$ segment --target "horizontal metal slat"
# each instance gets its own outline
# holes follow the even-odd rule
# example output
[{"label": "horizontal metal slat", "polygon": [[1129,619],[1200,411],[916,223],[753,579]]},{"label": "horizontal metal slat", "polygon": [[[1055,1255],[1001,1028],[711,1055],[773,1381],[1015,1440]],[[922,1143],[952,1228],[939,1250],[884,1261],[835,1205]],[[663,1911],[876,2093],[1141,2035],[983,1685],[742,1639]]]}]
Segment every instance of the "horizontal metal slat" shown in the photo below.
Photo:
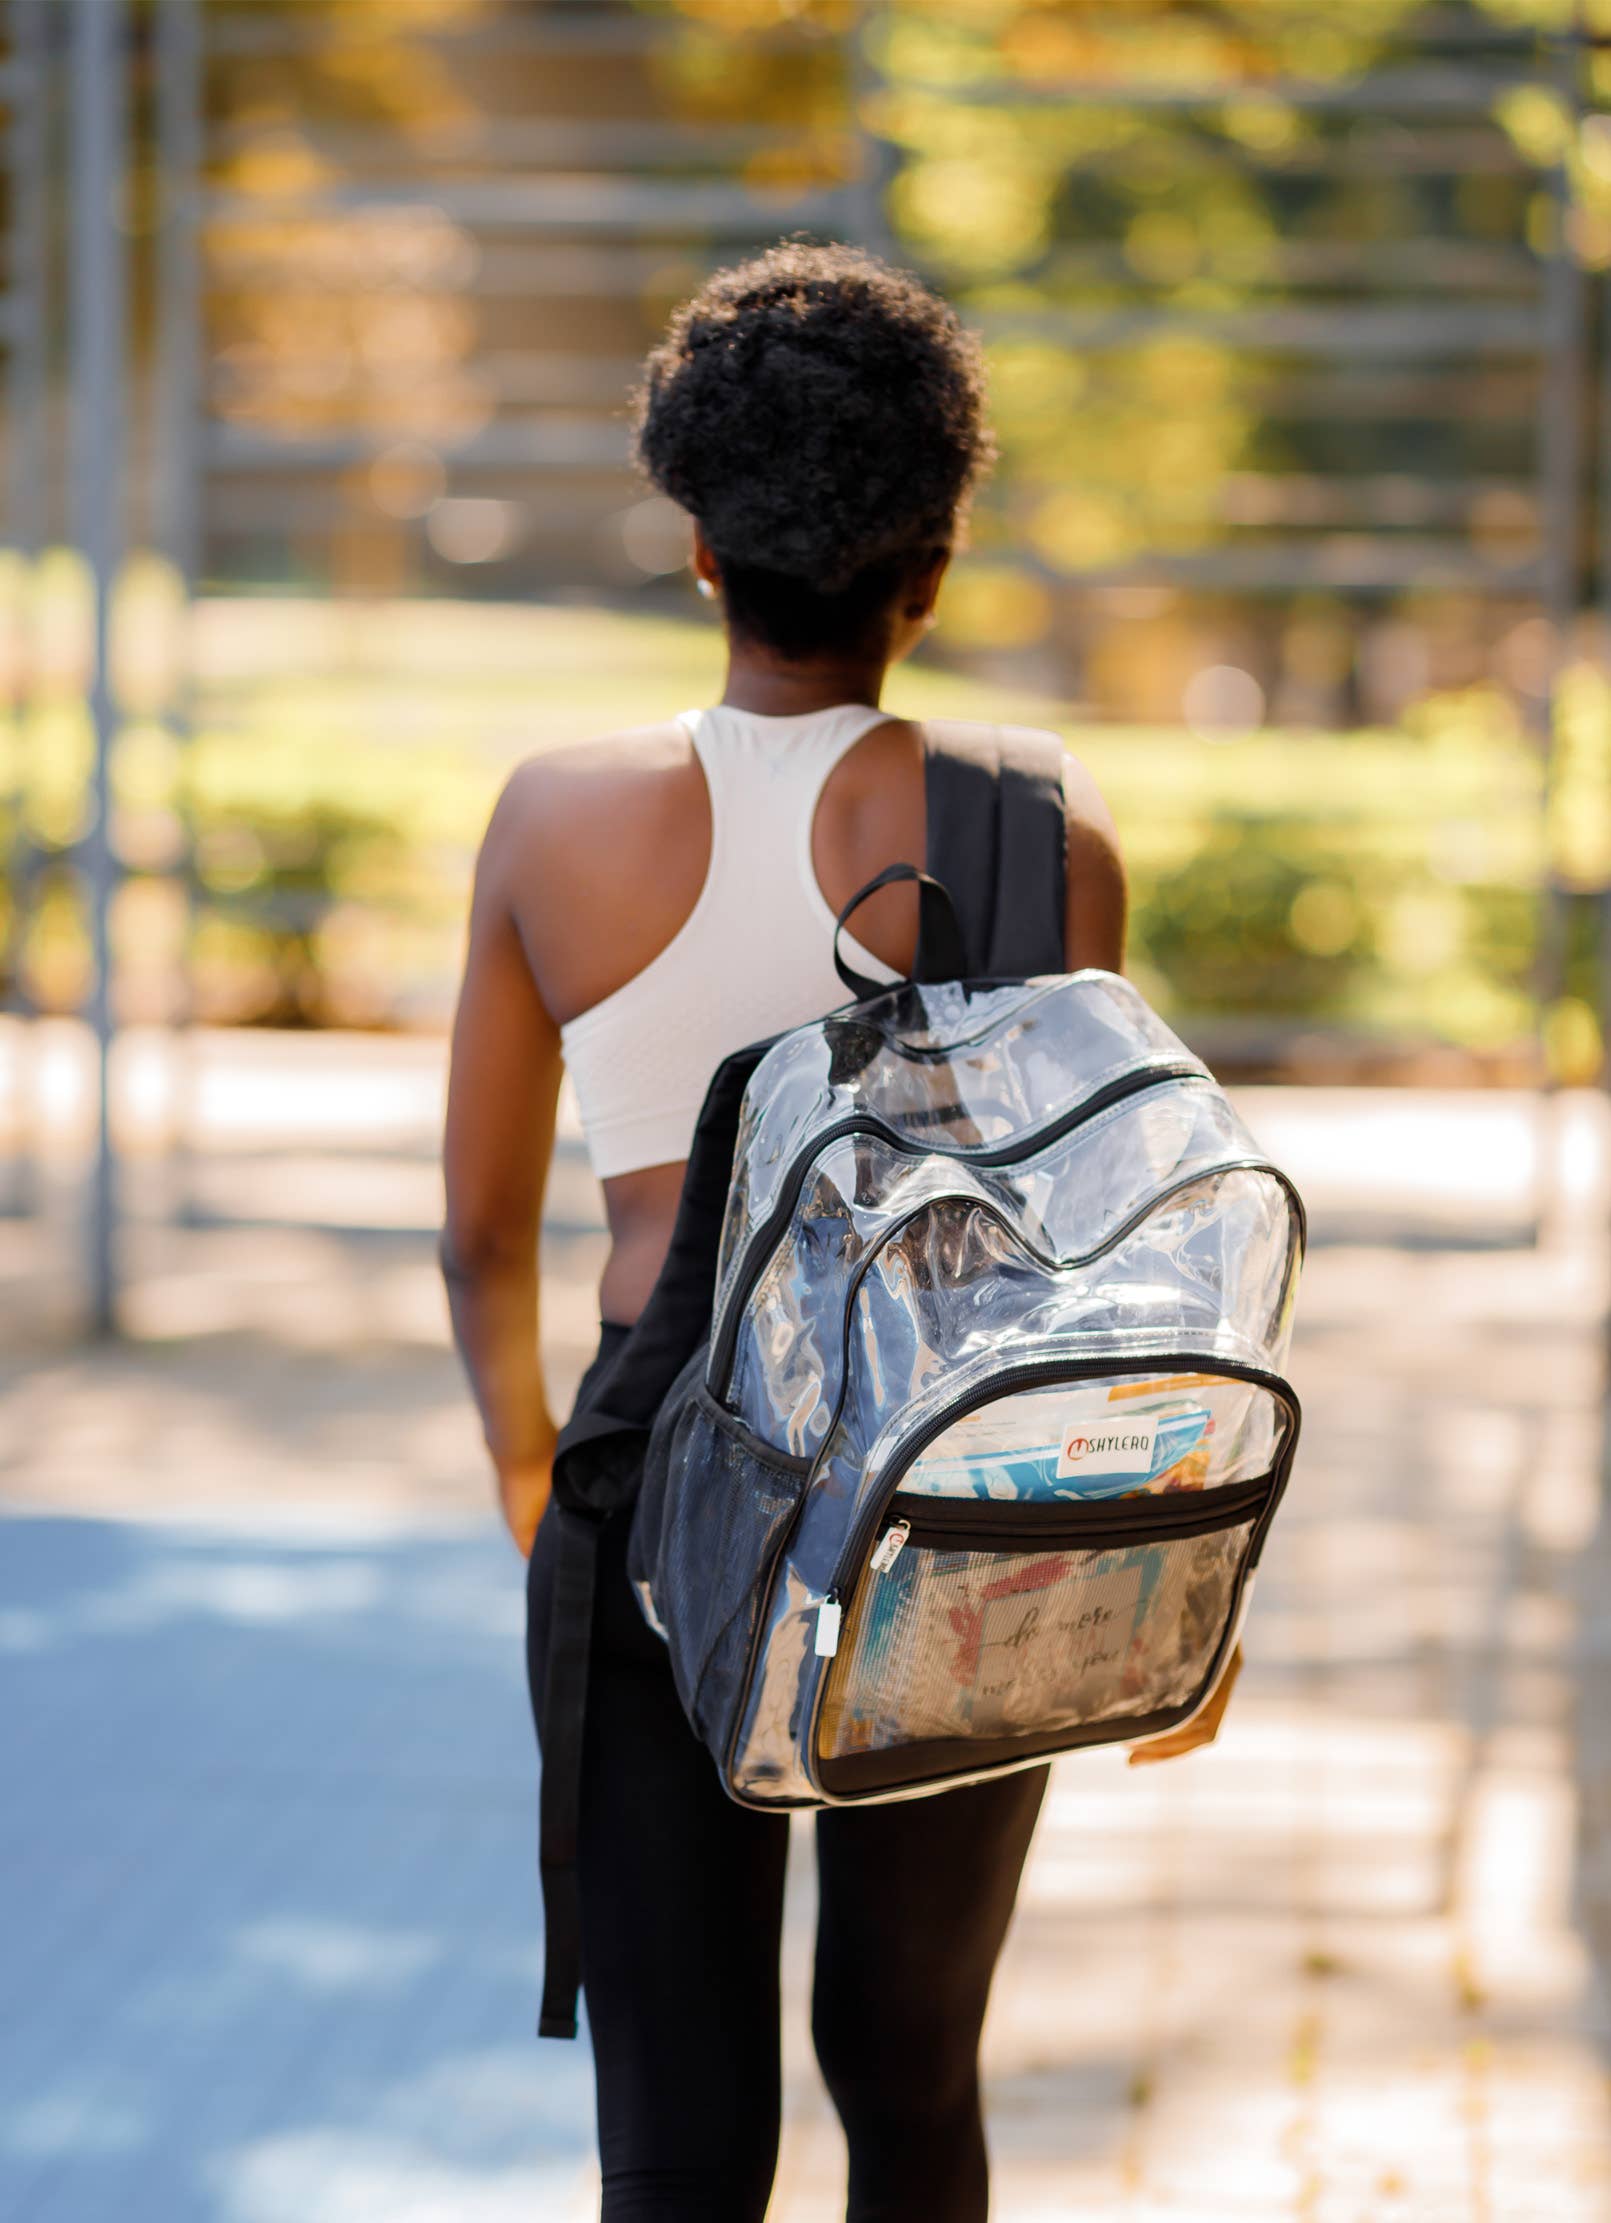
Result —
[{"label": "horizontal metal slat", "polygon": [[1497,99],[1521,89],[1559,90],[1553,76],[1514,69],[1483,69],[1436,63],[1327,78],[1229,79],[1183,83],[1117,78],[1018,79],[998,76],[965,81],[910,79],[915,90],[942,92],[947,100],[966,106],[1015,105],[1189,112],[1252,101],[1301,111],[1368,115],[1465,115],[1488,118]]},{"label": "horizontal metal slat", "polygon": [[742,238],[796,225],[826,226],[850,217],[854,196],[843,188],[774,196],[724,182],[642,184],[606,177],[546,179],[418,180],[389,185],[352,181],[306,195],[252,196],[220,189],[200,195],[200,215],[209,223],[245,227],[311,220],[425,212],[467,225],[538,232],[549,230],[584,234],[632,232],[659,236],[710,234]]},{"label": "horizontal metal slat", "polygon": [[468,439],[455,440],[447,427],[434,433],[428,422],[405,423],[375,430],[279,437],[213,421],[204,438],[205,462],[216,471],[292,471],[343,468],[371,461],[404,440],[434,443],[446,464],[511,468],[556,465],[577,469],[593,465],[624,465],[629,458],[626,426],[602,417],[555,412],[545,417],[495,421]]},{"label": "horizontal metal slat", "polygon": [[[492,58],[530,56],[616,57],[648,54],[681,35],[710,35],[705,27],[684,16],[609,6],[608,0],[590,0],[578,7],[528,4],[520,11],[456,18],[445,14],[411,23],[400,21],[395,6],[363,8],[348,12],[343,25],[343,45],[360,50],[368,43],[442,48],[456,57],[474,55]],[[223,59],[317,53],[318,45],[308,35],[310,17],[318,25],[314,10],[295,6],[283,12],[259,6],[250,15],[207,12],[208,52]],[[785,18],[773,25],[744,23],[743,44],[787,51],[817,44],[832,36],[808,20],[792,22]]]},{"label": "horizontal metal slat", "polygon": [[1542,312],[1527,305],[1442,303],[1426,308],[1368,303],[1195,311],[1150,303],[1112,310],[1049,307],[1041,310],[979,311],[972,319],[992,338],[1021,334],[1059,341],[1076,348],[1111,349],[1174,336],[1202,336],[1231,346],[1323,354],[1332,360],[1358,356],[1442,356],[1488,350],[1513,353],[1543,352],[1546,336]]},{"label": "horizontal metal slat", "polygon": [[[295,143],[321,159],[361,169],[396,161],[402,152],[427,175],[434,162],[457,165],[473,161],[524,167],[556,163],[585,168],[604,165],[635,170],[690,160],[706,169],[759,152],[775,153],[785,135],[777,124],[741,124],[634,117],[585,118],[482,115],[450,129],[411,128],[405,140],[397,129],[331,125],[299,118]],[[213,154],[239,154],[282,144],[281,127],[270,130],[255,119],[214,126],[208,142]],[[797,133],[802,147],[811,144],[808,133]]]},{"label": "horizontal metal slat", "polygon": [[1148,553],[1124,564],[1067,572],[1033,559],[1028,566],[1054,582],[1084,587],[1174,585],[1208,589],[1286,592],[1319,587],[1342,593],[1422,587],[1464,587],[1518,594],[1537,594],[1543,583],[1543,563],[1533,556],[1509,562],[1484,558],[1461,540],[1334,534],[1308,541],[1292,536],[1220,544],[1182,554]]}]

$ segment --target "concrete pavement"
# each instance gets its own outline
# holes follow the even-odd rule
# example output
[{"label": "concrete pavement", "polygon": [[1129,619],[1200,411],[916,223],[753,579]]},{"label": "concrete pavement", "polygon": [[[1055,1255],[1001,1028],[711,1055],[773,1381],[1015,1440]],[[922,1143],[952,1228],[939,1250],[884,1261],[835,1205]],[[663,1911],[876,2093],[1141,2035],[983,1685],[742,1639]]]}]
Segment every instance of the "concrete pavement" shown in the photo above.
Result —
[{"label": "concrete pavement", "polygon": [[[0,1222],[0,1658],[0,1964],[15,2011],[0,2029],[0,2213],[14,2223],[578,2223],[593,2211],[586,2051],[532,2039],[538,1969],[531,1740],[519,1674],[520,1568],[484,1515],[486,1482],[423,1237],[294,1227],[138,1229],[130,1247],[137,1342],[97,1358],[61,1345],[32,1293],[60,1267],[60,1229]],[[1155,1770],[1092,1754],[1060,1764],[997,1988],[986,2047],[999,2222],[1595,2223],[1611,2214],[1605,2003],[1593,1947],[1611,1935],[1608,1556],[1600,1532],[1608,1130],[1597,1098],[1566,1098],[1547,1137],[1528,1098],[1249,1091],[1249,1117],[1309,1194],[1316,1224],[1294,1371],[1306,1403],[1305,1443],[1252,1609],[1247,1669],[1215,1749]],[[787,1968],[788,2122],[773,2213],[780,2223],[827,2223],[841,2211],[842,2152],[804,2037],[812,1882],[806,1822],[792,1861]],[[590,1348],[591,1192],[570,1144],[556,1192],[547,1337],[559,1395]],[[417,1173],[429,1155],[429,1104],[394,1149]],[[1555,1169],[1544,1242],[1526,1239],[1542,1164]]]}]

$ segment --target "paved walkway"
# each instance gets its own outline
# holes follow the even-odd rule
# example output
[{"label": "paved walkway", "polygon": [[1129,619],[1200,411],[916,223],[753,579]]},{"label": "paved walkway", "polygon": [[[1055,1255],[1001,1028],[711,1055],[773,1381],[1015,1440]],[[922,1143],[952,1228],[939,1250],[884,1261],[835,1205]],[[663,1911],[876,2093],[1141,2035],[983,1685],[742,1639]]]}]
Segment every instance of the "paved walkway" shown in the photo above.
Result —
[{"label": "paved walkway", "polygon": [[[0,2216],[25,2223],[580,2223],[593,2212],[587,2054],[531,2038],[538,1979],[532,1752],[519,1669],[520,1568],[483,1515],[485,1483],[423,1240],[262,1228],[140,1233],[130,1249],[143,1342],[95,1360],[52,1343],[30,1298],[40,1237],[0,1222],[0,1493],[0,1783]],[[1227,1731],[1212,1752],[1148,1771],[1094,1754],[1061,1765],[999,1982],[986,2044],[999,2223],[1596,2223],[1611,2214],[1611,2126],[1591,1941],[1611,1934],[1610,1556],[1599,1538],[1607,1129],[1597,1100],[1567,1100],[1548,1154],[1560,1170],[1543,1245],[1526,1244],[1537,1114],[1524,1098],[1248,1093],[1253,1121],[1309,1192],[1316,1226],[1295,1369],[1309,1413],[1296,1483],[1272,1539]],[[811,1883],[807,1823],[791,1869],[787,2123],[776,2223],[833,2223],[843,2160],[803,2033]],[[587,1350],[596,1246],[581,1169],[567,1160],[551,1243],[550,1345],[560,1394]]]}]

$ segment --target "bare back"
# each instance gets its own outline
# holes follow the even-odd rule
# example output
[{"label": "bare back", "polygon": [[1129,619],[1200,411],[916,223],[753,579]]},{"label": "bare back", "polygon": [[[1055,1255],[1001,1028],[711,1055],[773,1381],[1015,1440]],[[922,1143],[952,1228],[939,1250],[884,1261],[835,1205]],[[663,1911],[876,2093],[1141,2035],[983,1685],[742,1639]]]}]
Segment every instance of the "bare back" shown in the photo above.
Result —
[{"label": "bare back", "polygon": [[[671,723],[632,729],[527,762],[512,775],[496,810],[484,857],[488,907],[504,905],[543,1020],[534,1030],[558,1088],[558,1029],[625,986],[668,946],[693,911],[711,861],[712,817],[705,775],[684,727]],[[835,913],[856,889],[895,859],[923,860],[926,839],[923,734],[916,723],[892,717],[868,730],[835,765],[822,786],[811,829],[810,862],[823,898]],[[1124,886],[1112,820],[1088,775],[1071,761],[1067,780],[1069,841],[1068,962],[1119,968],[1123,956]],[[602,1182],[611,1243],[600,1291],[600,1311],[611,1320],[635,1319],[663,1261],[680,1192],[682,1164],[645,1166]],[[902,973],[911,969],[918,915],[912,888],[896,886],[872,897],[856,914],[855,933],[872,954]],[[506,1028],[504,1050],[521,1035]]]}]

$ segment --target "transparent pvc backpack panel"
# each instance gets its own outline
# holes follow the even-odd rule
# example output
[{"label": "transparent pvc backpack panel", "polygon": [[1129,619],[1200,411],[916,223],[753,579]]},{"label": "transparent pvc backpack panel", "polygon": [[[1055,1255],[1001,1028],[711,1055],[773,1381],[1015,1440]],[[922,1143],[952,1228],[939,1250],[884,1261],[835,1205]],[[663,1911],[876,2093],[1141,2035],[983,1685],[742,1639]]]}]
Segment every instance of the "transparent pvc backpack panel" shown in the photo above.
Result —
[{"label": "transparent pvc backpack panel", "polygon": [[960,1417],[924,1447],[900,1480],[902,1496],[975,1503],[1046,1504],[1106,1503],[1221,1491],[1270,1474],[1285,1441],[1289,1418],[1285,1405],[1265,1387],[1228,1374],[1142,1375],[1117,1379],[1061,1382],[1013,1391]]},{"label": "transparent pvc backpack panel", "polygon": [[[966,1356],[998,1351],[1004,1363],[1051,1335],[1139,1331],[1235,1349],[1246,1361],[1279,1371],[1287,1356],[1299,1252],[1296,1211],[1284,1184],[1264,1171],[1240,1168],[1192,1179],[1189,1155],[1160,1199],[1136,1219],[1135,1191],[1124,1193],[1147,1100],[1138,1099],[1057,1146],[1055,1169],[1027,1166],[1024,1187],[1039,1196],[1049,1227],[1004,1172],[988,1180],[923,1161],[876,1204],[857,1205],[825,1169],[813,1202],[783,1239],[741,1314],[726,1402],[763,1438],[799,1456],[816,1454],[840,1397],[846,1349],[858,1348],[883,1392],[848,1411],[848,1420],[907,1398]],[[1067,1240],[1074,1192],[1099,1235],[1094,1250],[1063,1265],[1050,1264],[1029,1246],[1045,1241],[1054,1256]],[[1210,1091],[1199,1094],[1206,1117],[1191,1146],[1213,1155],[1223,1142]],[[1106,1195],[1111,1225],[1103,1227],[1100,1198]]]},{"label": "transparent pvc backpack panel", "polygon": [[993,1209],[1021,1231],[1025,1244],[1049,1256],[1094,1266],[1101,1252],[1160,1197],[1228,1159],[1257,1155],[1257,1146],[1223,1095],[1210,1083],[1174,1079],[1113,1104],[1020,1161],[993,1167],[935,1155],[913,1156],[879,1136],[851,1135],[830,1143],[809,1167],[794,1214],[750,1286],[729,1292],[737,1317],[728,1381],[711,1385],[759,1433],[799,1456],[817,1450],[839,1392],[845,1312],[856,1276],[874,1246],[921,1208],[945,1195]]},{"label": "transparent pvc backpack panel", "polygon": [[776,1204],[785,1181],[810,1136],[840,1119],[859,1114],[875,1115],[897,1138],[951,1150],[997,1149],[1067,1111],[1126,1071],[1162,1058],[1190,1055],[1132,986],[1118,975],[1092,970],[993,987],[910,984],[784,1036],[760,1062],[746,1092],[718,1263],[718,1310],[748,1241]]},{"label": "transparent pvc backpack panel", "polygon": [[[1194,1373],[1213,1374],[1215,1361],[1280,1371],[1299,1251],[1294,1206],[1284,1185],[1265,1171],[1243,1168],[1210,1175],[1170,1195],[1089,1263],[1049,1265],[991,1210],[969,1200],[941,1197],[876,1250],[849,1311],[844,1396],[780,1560],[755,1671],[735,1738],[734,1787],[761,1800],[813,1794],[794,1743],[818,1670],[812,1642],[820,1600],[856,1573],[855,1557],[891,1476],[929,1451],[912,1487],[938,1495],[1077,1497],[1076,1479],[1118,1495],[1153,1485],[1218,1488],[1270,1470],[1285,1443],[1286,1409],[1266,1392],[1249,1398],[1236,1380],[1181,1383],[1176,1353],[1196,1353]],[[1120,1448],[1137,1469],[1125,1477],[1099,1442],[1091,1460],[1068,1438],[1091,1434],[1091,1421],[1127,1407],[1136,1415],[1120,1433],[1149,1438],[1144,1473],[1133,1440]],[[1062,1367],[1081,1377],[1076,1396],[1067,1381],[1021,1385],[1060,1389],[1064,1401],[1023,1399],[1003,1422],[972,1416],[1000,1413],[1015,1371],[1051,1374]]]},{"label": "transparent pvc backpack panel", "polygon": [[[1139,1371],[1009,1391],[960,1416],[910,1456],[901,1447],[925,1419],[877,1443],[875,1484],[893,1468],[897,1489],[867,1506],[878,1518],[861,1521],[855,1492],[830,1485],[810,1499],[781,1554],[756,1669],[737,1720],[731,1781],[738,1795],[760,1804],[800,1802],[821,1795],[871,1796],[940,1763],[934,1753],[844,1784],[828,1764],[862,1754],[971,1738],[997,1742],[990,1751],[947,1753],[941,1772],[953,1776],[1001,1765],[1000,1739],[1069,1736],[1111,1720],[1115,1738],[1138,1720],[1199,1702],[1243,1583],[1259,1510],[1290,1443],[1291,1413],[1283,1399],[1237,1378]],[[1212,1414],[1212,1456],[1197,1450],[1123,1490],[1088,1494],[1027,1489],[981,1497],[980,1441],[1038,1432],[1057,1403],[1175,1418]],[[836,1655],[826,1662],[813,1649],[820,1604],[830,1589],[850,1598]],[[925,1520],[965,1509],[970,1540],[924,1537]],[[902,1549],[880,1568],[873,1547],[900,1512],[909,1533]],[[1055,1547],[1022,1521],[1025,1506],[1059,1516]],[[823,1776],[816,1782],[803,1751],[819,1699],[814,1751]],[[964,1378],[944,1390],[943,1402],[970,1398],[975,1382]],[[1112,1541],[1112,1523],[1123,1516],[1124,1540]]]},{"label": "transparent pvc backpack panel", "polygon": [[828,1459],[850,1476],[879,1455],[879,1437],[891,1424],[918,1420],[930,1402],[954,1392],[960,1374],[996,1375],[1060,1349],[1116,1358],[1127,1352],[1200,1352],[1279,1372],[1298,1245],[1290,1198],[1282,1183],[1261,1170],[1241,1168],[1211,1175],[1173,1192],[1092,1260],[1052,1266],[1028,1251],[1014,1229],[977,1207],[945,1200],[898,1232],[873,1259],[850,1313],[850,1373]]},{"label": "transparent pvc backpack panel", "polygon": [[[816,1732],[819,1762],[884,1752],[894,1764],[871,1775],[899,1781],[904,1748],[1047,1738],[1088,1730],[1099,1722],[1136,1723],[1192,1705],[1205,1686],[1233,1611],[1253,1524],[1245,1520],[1208,1533],[1092,1550],[926,1549],[916,1535],[886,1572],[867,1575],[854,1596],[837,1656],[828,1670]],[[903,1771],[909,1775],[936,1756],[907,1751]]]}]

